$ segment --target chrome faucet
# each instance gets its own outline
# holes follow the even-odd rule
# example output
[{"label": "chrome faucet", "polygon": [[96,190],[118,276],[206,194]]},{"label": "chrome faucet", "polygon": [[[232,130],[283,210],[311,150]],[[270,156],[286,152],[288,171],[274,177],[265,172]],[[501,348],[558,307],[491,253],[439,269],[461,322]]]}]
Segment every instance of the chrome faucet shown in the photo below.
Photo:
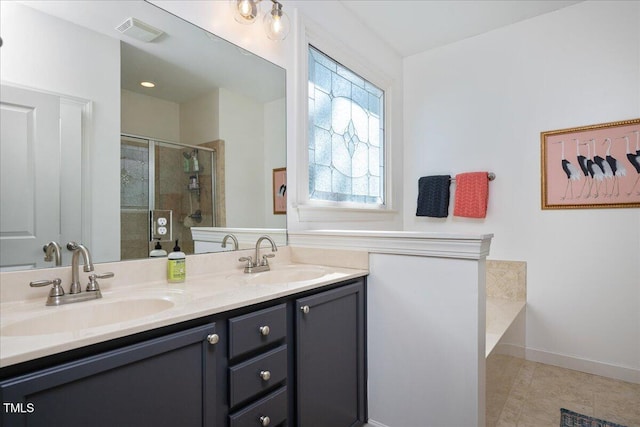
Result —
[{"label": "chrome faucet", "polygon": [[52,241],[47,244],[43,246],[43,251],[45,252],[44,261],[49,262],[54,261],[56,267],[62,265],[61,248],[59,244],[54,241]]},{"label": "chrome faucet", "polygon": [[246,261],[247,263],[244,269],[244,273],[254,273],[266,271],[270,271],[270,267],[268,262],[268,258],[272,258],[276,255],[272,254],[264,254],[260,259],[260,246],[263,240],[267,240],[271,245],[272,252],[277,252],[277,247],[273,239],[266,235],[263,235],[257,240],[255,250],[255,262],[251,256],[239,258],[239,261]]},{"label": "chrome faucet", "polygon": [[73,242],[69,242],[67,245],[67,249],[73,252],[71,265],[72,271],[72,281],[69,293],[72,294],[80,293],[82,290],[79,280],[79,256],[82,255],[84,263],[84,272],[89,272],[94,271],[94,268],[89,250],[84,245]]},{"label": "chrome faucet", "polygon": [[222,241],[221,246],[222,248],[226,248],[227,240],[230,239],[233,241],[234,248],[232,249],[236,251],[239,249],[239,246],[237,238],[232,234],[228,234],[226,235],[225,235]]},{"label": "chrome faucet", "polygon": [[40,287],[49,285],[53,285],[48,297],[46,304],[48,306],[55,306],[70,303],[103,298],[96,279],[101,279],[114,277],[114,273],[110,272],[102,274],[92,274],[88,277],[89,281],[85,292],[82,291],[79,279],[79,258],[82,256],[84,263],[83,271],[88,272],[94,271],[94,268],[89,250],[83,245],[75,242],[68,242],[67,249],[73,252],[72,257],[72,281],[68,295],[61,286],[61,280],[58,278],[50,280],[42,280],[30,282],[30,287]]}]

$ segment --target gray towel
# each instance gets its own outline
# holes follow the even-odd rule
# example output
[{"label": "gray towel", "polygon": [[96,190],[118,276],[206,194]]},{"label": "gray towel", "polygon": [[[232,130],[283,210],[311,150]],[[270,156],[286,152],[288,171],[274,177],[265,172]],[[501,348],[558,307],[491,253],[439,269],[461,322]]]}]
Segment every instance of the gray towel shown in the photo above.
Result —
[{"label": "gray towel", "polygon": [[419,178],[419,191],[418,195],[416,216],[424,216],[442,218],[447,217],[448,213],[450,194],[450,175],[437,175],[433,176],[428,176]]}]

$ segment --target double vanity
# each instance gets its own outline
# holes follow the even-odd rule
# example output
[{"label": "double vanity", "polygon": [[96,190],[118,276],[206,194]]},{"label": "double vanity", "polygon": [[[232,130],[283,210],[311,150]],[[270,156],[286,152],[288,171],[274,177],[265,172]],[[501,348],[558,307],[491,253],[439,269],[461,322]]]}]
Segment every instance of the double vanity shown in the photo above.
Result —
[{"label": "double vanity", "polygon": [[[246,275],[237,257],[251,255],[251,250],[189,256],[186,283],[170,284],[165,281],[166,258],[95,265],[96,275],[112,270],[116,276],[99,282],[103,298],[55,307],[45,306],[48,288],[31,289],[28,282],[18,283],[26,273],[4,273],[0,314],[0,391],[3,402],[15,405],[2,413],[2,425],[161,425],[270,426],[286,425],[323,426],[362,425],[366,419],[365,330],[365,289],[367,265],[356,252],[350,264],[347,256],[345,267],[310,264],[302,249],[283,247],[277,252],[270,270]],[[63,276],[61,281],[68,284],[69,268],[49,269],[46,274]]]}]

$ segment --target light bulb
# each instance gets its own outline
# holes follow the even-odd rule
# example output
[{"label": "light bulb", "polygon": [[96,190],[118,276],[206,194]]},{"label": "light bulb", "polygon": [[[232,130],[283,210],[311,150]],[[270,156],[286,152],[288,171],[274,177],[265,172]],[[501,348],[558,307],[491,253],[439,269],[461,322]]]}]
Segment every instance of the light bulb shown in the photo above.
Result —
[{"label": "light bulb", "polygon": [[258,14],[258,4],[260,0],[230,0],[229,3],[233,11],[234,17],[237,22],[244,24],[250,24],[254,22]]},{"label": "light bulb", "polygon": [[271,12],[265,15],[263,21],[265,27],[265,31],[269,39],[279,41],[284,40],[288,34],[290,25],[288,16],[282,11],[282,6],[280,3],[274,2]]},{"label": "light bulb", "polygon": [[239,2],[238,9],[239,13],[244,17],[250,19],[252,7],[251,6],[251,2],[248,0],[242,0]]}]

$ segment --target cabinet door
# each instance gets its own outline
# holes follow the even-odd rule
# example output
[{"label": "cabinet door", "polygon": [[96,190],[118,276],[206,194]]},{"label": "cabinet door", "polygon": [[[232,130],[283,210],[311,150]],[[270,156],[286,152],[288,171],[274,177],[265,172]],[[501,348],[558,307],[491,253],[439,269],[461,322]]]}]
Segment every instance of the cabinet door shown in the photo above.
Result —
[{"label": "cabinet door", "polygon": [[5,381],[0,384],[0,394],[3,402],[22,403],[22,411],[2,411],[2,425],[11,426],[191,426],[215,425],[215,361],[219,350],[207,340],[208,335],[216,333],[214,323],[187,330],[58,366]]},{"label": "cabinet door", "polygon": [[297,378],[297,425],[307,427],[344,427],[363,425],[366,416],[365,397],[365,352],[364,334],[365,330],[364,301],[364,282],[360,281],[354,284],[296,300],[296,336],[297,356],[296,360]]}]

